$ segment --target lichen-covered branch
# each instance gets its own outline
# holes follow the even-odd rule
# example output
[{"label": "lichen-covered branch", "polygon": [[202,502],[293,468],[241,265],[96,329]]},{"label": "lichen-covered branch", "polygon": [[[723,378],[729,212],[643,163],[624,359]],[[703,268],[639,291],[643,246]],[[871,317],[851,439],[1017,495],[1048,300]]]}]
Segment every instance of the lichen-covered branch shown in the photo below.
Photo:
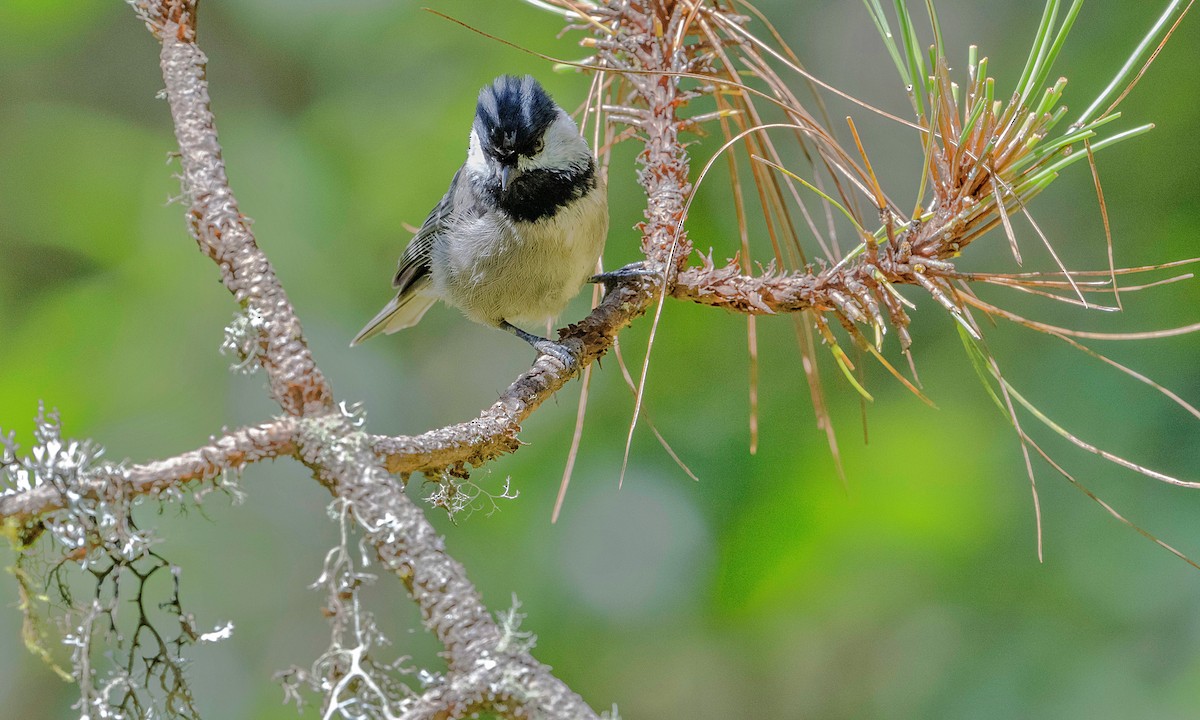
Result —
[{"label": "lichen-covered branch", "polygon": [[[362,428],[362,414],[339,403],[308,348],[294,309],[240,210],[226,176],[205,77],[206,57],[196,44],[196,0],[130,0],[161,45],[160,62],[179,150],[188,228],[201,250],[218,264],[223,282],[247,313],[226,343],[266,372],[270,392],[287,416],[263,425],[232,432],[195,451],[156,463],[94,470],[74,491],[122,500],[184,486],[264,458],[293,454],[331,493],[343,523],[343,542],[327,558],[320,585],[330,593],[328,612],[335,639],[313,668],[293,675],[322,693],[327,714],[347,711],[381,717],[444,718],[489,712],[505,717],[597,718],[582,699],[533,657],[511,614],[498,622],[420,508],[410,500],[390,473],[459,476],[519,447],[519,426],[547,399],[612,346],[619,332],[664,295],[748,314],[813,311],[816,322],[827,333],[822,315],[831,314],[859,341],[859,325],[895,327],[906,349],[908,319],[893,283],[918,284],[953,313],[957,311],[943,273],[954,269],[947,260],[972,239],[949,233],[956,227],[982,232],[992,220],[974,200],[937,205],[925,220],[898,220],[882,200],[877,204],[886,233],[839,259],[783,273],[778,261],[752,277],[745,260],[717,268],[709,257],[692,267],[693,247],[683,224],[692,187],[689,157],[678,135],[698,123],[680,110],[713,87],[682,84],[683,76],[729,77],[727,49],[739,44],[740,20],[726,5],[654,0],[624,0],[587,6],[591,29],[607,28],[591,37],[596,69],[622,74],[609,107],[642,141],[638,178],[647,198],[640,244],[652,274],[612,287],[591,315],[559,332],[560,340],[580,358],[572,367],[543,356],[475,419],[411,437],[370,436]],[[403,670],[373,657],[378,632],[358,601],[358,588],[374,576],[355,566],[346,527],[352,519],[384,568],[401,581],[444,650],[447,672],[430,676],[419,694],[393,675]],[[45,485],[0,496],[0,517],[27,527],[67,503],[62,487]],[[828,152],[830,143],[779,85],[776,94],[792,104],[789,117],[819,143],[830,172],[844,176],[857,188],[866,187],[846,153]],[[686,37],[718,38],[709,49],[686,42]],[[755,157],[778,157],[764,138]],[[773,182],[762,166],[756,166],[756,181]],[[579,20],[574,4],[563,4],[569,17]],[[742,118],[758,117],[747,104]],[[782,202],[772,212],[787,215]]]},{"label": "lichen-covered branch", "polygon": [[[205,57],[195,44],[195,2],[174,0],[166,3],[135,2],[140,14],[162,43],[161,64],[183,164],[182,188],[189,203],[188,224],[201,249],[219,264],[225,284],[253,316],[262,335],[253,355],[267,372],[273,396],[289,414],[306,416],[296,421],[296,453],[360,525],[385,567],[400,578],[422,611],[425,624],[443,644],[450,671],[442,688],[470,688],[470,696],[451,699],[453,706],[489,710],[513,717],[594,718],[595,713],[523,648],[505,648],[505,635],[490,615],[462,566],[445,552],[442,539],[421,512],[381,468],[352,411],[335,407],[331,390],[312,359],[288,299],[240,213],[224,172],[204,76]],[[621,327],[637,313],[610,300],[608,312],[570,329],[571,341],[579,345],[587,363],[603,352]],[[514,385],[513,416],[523,418],[569,378],[572,371],[544,360]],[[352,688],[329,677],[337,691],[326,693],[327,708],[342,708],[343,692],[356,697],[376,683],[360,682]],[[336,676],[345,671],[344,657],[334,654],[325,669]],[[398,698],[376,693],[371,706],[385,710]],[[498,669],[497,684],[478,684],[470,679],[484,680]],[[638,292],[648,299],[653,293],[645,283]],[[352,653],[352,667],[361,668],[359,655]]]},{"label": "lichen-covered branch", "polygon": [[[888,201],[860,147],[861,166],[799,102],[759,51],[783,59],[750,34],[739,4],[718,0],[538,0],[589,33],[590,66],[619,80],[596,83],[596,107],[642,142],[638,178],[647,200],[640,242],[650,274],[612,287],[589,316],[558,333],[579,360],[571,366],[543,356],[474,420],[404,438],[367,434],[360,411],[338,402],[309,349],[293,307],[240,209],[226,175],[205,78],[206,57],[196,44],[196,0],[127,0],[161,44],[160,63],[179,151],[182,193],[189,231],[245,312],[225,339],[250,368],[261,367],[285,417],[227,433],[190,453],[141,465],[102,464],[98,445],[62,441],[56,416],[40,418],[41,436],[30,457],[16,458],[13,440],[0,437],[0,528],[28,545],[46,528],[70,554],[55,566],[104,560],[114,579],[129,571],[142,581],[170,565],[149,551],[151,539],[134,524],[131,501],[144,495],[175,498],[192,484],[260,460],[288,455],[298,458],[334,497],[331,508],[342,523],[341,544],[329,552],[318,586],[327,591],[332,645],[308,670],[296,670],[284,685],[291,696],[302,683],[322,694],[326,717],[447,718],[488,713],[508,718],[593,719],[597,713],[532,655],[530,635],[518,630],[516,610],[495,618],[434,527],[391,474],[456,477],[520,447],[519,427],[539,406],[612,346],[621,330],[665,296],[752,315],[808,311],[823,340],[836,347],[830,316],[862,347],[877,353],[888,326],[908,351],[908,303],[892,285],[917,284],[973,334],[978,330],[954,281],[965,278],[951,263],[964,248],[998,225],[1005,225],[1017,262],[1021,255],[1007,221],[1067,163],[1065,148],[1088,139],[1104,118],[1074,128],[1044,151],[1029,154],[1054,127],[1060,82],[1036,108],[1018,94],[1008,105],[992,102],[990,81],[973,61],[961,108],[942,57],[911,96],[930,145],[926,151],[931,198],[907,219]],[[739,180],[733,180],[743,244],[741,259],[718,268],[709,257],[692,266],[693,247],[684,225],[693,190],[688,153],[679,133],[718,121],[729,146],[744,140],[775,258],[753,275]],[[351,551],[353,525],[382,567],[399,579],[421,611],[424,624],[445,648],[446,672],[423,675],[419,691],[399,677],[410,670],[374,656],[383,639],[357,595],[375,576],[358,565],[375,561]],[[846,253],[822,242],[823,257],[811,261],[792,226],[790,197],[807,217],[802,197],[790,177],[819,192],[825,202],[847,208],[858,246]],[[814,185],[786,170],[769,129],[788,128],[814,167]],[[91,640],[76,643],[84,707],[105,708],[110,690],[93,686]],[[718,112],[687,117],[682,109],[701,95],[713,98]],[[769,98],[789,123],[766,123],[755,99]],[[856,192],[871,199],[880,224],[857,216]],[[84,626],[116,608],[119,581],[113,580],[109,606],[95,605]],[[1062,281],[1087,305],[1073,275],[1062,268]],[[118,669],[112,687],[131,687],[128,667]],[[824,171],[834,182],[829,194],[820,189]],[[875,345],[868,345],[862,328],[874,328]],[[175,697],[191,698],[181,680]],[[183,620],[176,587],[172,606]],[[756,77],[769,92],[749,87]]]},{"label": "lichen-covered branch", "polygon": [[161,42],[160,62],[182,165],[181,182],[190,231],[200,248],[220,266],[222,281],[239,302],[262,319],[254,356],[267,373],[273,397],[287,413],[295,415],[329,411],[333,406],[332,390],[310,354],[299,321],[265,254],[258,246],[230,188],[218,140],[205,77],[206,56],[195,43],[195,0],[135,0],[132,4]]},{"label": "lichen-covered branch", "polygon": [[[570,380],[576,369],[567,369],[556,361],[543,357],[509,386],[495,403],[474,420],[433,430],[417,436],[373,436],[372,446],[391,472],[407,475],[416,471],[432,473],[445,469],[457,474],[468,465],[477,467],[498,456],[515,451],[521,445],[516,436],[521,423],[546,400]],[[593,362],[610,348],[619,331],[644,312],[657,294],[658,288],[654,279],[647,278],[616,287],[587,318],[560,331],[563,343],[581,350],[581,367]]]},{"label": "lichen-covered branch", "polygon": [[[584,711],[568,697],[556,696],[552,687],[545,687],[541,675],[523,676],[518,665],[516,675],[510,674],[513,668],[511,661],[483,665],[472,675],[456,677],[446,684],[433,687],[422,694],[402,716],[400,720],[417,720],[477,717],[481,712],[493,708],[503,717],[555,717],[572,718],[589,716],[575,714]],[[515,709],[528,705],[528,697],[537,697],[540,701],[539,714],[519,715],[503,708]],[[495,692],[493,688],[510,688],[511,695]],[[478,698],[476,702],[463,699]]]},{"label": "lichen-covered branch", "polygon": [[[94,500],[116,497],[132,498],[156,494],[167,489],[182,490],[191,482],[211,479],[225,472],[237,470],[253,462],[294,454],[296,447],[294,443],[295,421],[290,418],[282,418],[261,425],[238,429],[212,440],[209,444],[178,456],[142,464],[118,466],[86,478],[82,485],[72,489]],[[51,483],[41,483],[26,491],[0,495],[0,519],[19,525],[27,525],[47,514],[63,508],[68,499]]]},{"label": "lichen-covered branch", "polygon": [[[302,436],[301,460],[314,469],[319,479],[347,506],[384,567],[399,578],[421,610],[424,624],[442,644],[448,667],[447,675],[427,689],[422,698],[439,697],[439,707],[478,712],[486,709],[506,717],[532,717],[582,719],[598,717],[577,694],[550,673],[550,669],[532,657],[527,644],[513,642],[513,628],[503,626],[490,614],[462,565],[447,554],[441,537],[423,513],[375,463],[367,435],[343,427],[310,423]],[[409,710],[402,717],[464,717],[468,715]],[[323,441],[330,432],[342,435],[333,445]]]}]

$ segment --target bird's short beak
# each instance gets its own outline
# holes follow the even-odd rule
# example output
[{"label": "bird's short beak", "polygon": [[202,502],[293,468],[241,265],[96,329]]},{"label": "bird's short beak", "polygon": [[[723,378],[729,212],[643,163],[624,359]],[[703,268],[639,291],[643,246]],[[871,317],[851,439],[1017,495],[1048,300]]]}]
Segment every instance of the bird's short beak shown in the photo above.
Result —
[{"label": "bird's short beak", "polygon": [[500,169],[501,187],[502,192],[506,191],[509,183],[510,174],[513,168],[508,165],[502,165]]}]

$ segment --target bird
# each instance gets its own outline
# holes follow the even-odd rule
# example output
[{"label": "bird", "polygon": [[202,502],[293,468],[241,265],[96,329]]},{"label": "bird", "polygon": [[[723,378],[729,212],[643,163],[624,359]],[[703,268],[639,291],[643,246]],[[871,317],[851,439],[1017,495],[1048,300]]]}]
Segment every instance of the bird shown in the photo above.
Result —
[{"label": "bird", "polygon": [[398,294],[353,338],[352,347],[380,333],[391,333],[415,325],[437,299],[457,308],[471,321],[508,331],[530,344],[538,353],[554,357],[569,367],[576,357],[567,346],[529,332],[514,323],[545,323],[557,316],[588,280],[609,282],[617,276],[592,276],[605,244],[609,222],[606,186],[598,171],[594,155],[570,115],[557,105],[533,76],[502,75],[479,91],[466,160],[453,176],[449,188],[405,248],[392,283]]}]

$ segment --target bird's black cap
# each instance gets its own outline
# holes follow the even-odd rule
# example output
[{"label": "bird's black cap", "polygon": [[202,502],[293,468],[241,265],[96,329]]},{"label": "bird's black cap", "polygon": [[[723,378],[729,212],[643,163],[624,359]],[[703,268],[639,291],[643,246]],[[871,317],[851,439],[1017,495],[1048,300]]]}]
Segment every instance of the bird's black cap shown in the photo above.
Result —
[{"label": "bird's black cap", "polygon": [[518,155],[532,156],[536,153],[540,139],[557,115],[557,106],[536,80],[530,76],[518,77],[505,74],[482,89],[478,98],[474,128],[484,151],[504,165],[515,165]]}]

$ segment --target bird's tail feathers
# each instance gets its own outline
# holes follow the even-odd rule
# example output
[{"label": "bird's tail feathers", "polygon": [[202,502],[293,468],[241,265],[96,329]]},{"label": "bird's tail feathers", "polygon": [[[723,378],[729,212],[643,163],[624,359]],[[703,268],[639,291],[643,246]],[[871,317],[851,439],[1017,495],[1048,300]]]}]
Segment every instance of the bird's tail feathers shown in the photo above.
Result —
[{"label": "bird's tail feathers", "polygon": [[417,324],[437,298],[421,292],[421,288],[411,286],[390,301],[358,334],[351,342],[352,347],[380,333],[389,334]]}]

